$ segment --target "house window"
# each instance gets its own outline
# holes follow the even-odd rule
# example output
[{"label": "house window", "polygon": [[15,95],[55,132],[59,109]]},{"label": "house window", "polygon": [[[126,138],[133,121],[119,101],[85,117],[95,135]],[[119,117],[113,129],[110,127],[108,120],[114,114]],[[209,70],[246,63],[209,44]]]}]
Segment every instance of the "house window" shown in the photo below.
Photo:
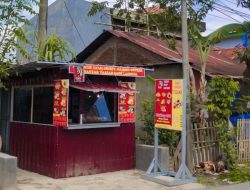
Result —
[{"label": "house window", "polygon": [[13,120],[15,121],[30,122],[31,120],[31,106],[32,88],[15,88],[14,91],[14,99],[13,116]]},{"label": "house window", "polygon": [[48,124],[52,124],[53,110],[53,87],[32,87],[28,88],[16,87],[18,88],[14,88],[13,103],[13,121],[30,122],[35,123]]},{"label": "house window", "polygon": [[70,88],[69,99],[69,123],[81,123],[80,119],[82,119],[82,123],[104,123],[115,122],[115,99],[116,93],[106,92],[93,92],[75,89],[74,88]]},{"label": "house window", "polygon": [[53,87],[36,87],[38,88],[34,88],[33,107],[33,122],[36,123],[48,124],[52,124],[53,110]]}]

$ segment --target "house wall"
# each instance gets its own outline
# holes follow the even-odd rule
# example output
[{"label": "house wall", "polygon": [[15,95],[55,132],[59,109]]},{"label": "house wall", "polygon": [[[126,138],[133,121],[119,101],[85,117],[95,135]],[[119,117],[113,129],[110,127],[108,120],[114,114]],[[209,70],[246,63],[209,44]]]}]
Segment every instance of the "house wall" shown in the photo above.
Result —
[{"label": "house wall", "polygon": [[[156,79],[175,79],[182,78],[182,67],[181,63],[174,63],[168,64],[169,60],[166,59],[131,42],[125,39],[121,39],[116,37],[112,37],[108,40],[87,58],[84,62],[90,64],[101,64],[133,66],[140,66],[149,67],[155,69],[146,73]],[[140,115],[143,111],[141,106],[143,99],[153,99],[154,88],[154,84],[146,78],[136,78],[136,87],[139,92],[136,97],[136,136],[143,136],[142,128],[143,124],[139,119]]]},{"label": "house wall", "polygon": [[[242,46],[243,42],[242,43],[242,38],[240,37],[234,37],[236,38],[231,38],[225,39],[215,45],[215,47],[224,48],[232,48]],[[248,40],[248,44],[250,44],[250,40]]]},{"label": "house wall", "polygon": [[84,59],[84,63],[93,64],[115,65],[130,66],[144,66],[158,64],[162,64],[167,62],[167,60],[156,54],[150,51],[146,50],[139,46],[127,40],[118,38],[116,37],[111,37],[110,39],[106,41],[103,45],[99,47],[85,60]]}]

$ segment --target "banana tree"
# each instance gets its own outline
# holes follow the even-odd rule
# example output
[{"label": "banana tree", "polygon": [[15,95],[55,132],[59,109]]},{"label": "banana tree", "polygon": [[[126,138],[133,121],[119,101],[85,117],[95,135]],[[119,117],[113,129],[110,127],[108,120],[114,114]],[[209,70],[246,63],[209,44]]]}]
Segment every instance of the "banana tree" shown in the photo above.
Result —
[{"label": "banana tree", "polygon": [[191,24],[189,28],[189,33],[192,40],[192,46],[197,50],[199,57],[201,66],[200,73],[200,87],[198,92],[197,101],[199,105],[202,105],[199,109],[199,115],[200,127],[204,127],[205,125],[205,110],[202,106],[205,104],[206,100],[206,87],[207,83],[206,78],[206,70],[207,60],[210,53],[215,44],[227,37],[233,32],[239,32],[243,30],[242,25],[240,24],[230,24],[220,28],[209,35],[207,36],[202,36],[197,26],[193,24]]}]

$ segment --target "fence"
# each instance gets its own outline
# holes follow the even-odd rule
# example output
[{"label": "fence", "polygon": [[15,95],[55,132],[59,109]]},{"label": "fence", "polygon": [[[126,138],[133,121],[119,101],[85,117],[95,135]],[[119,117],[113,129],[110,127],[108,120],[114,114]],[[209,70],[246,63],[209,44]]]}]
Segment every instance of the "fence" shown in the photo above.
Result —
[{"label": "fence", "polygon": [[[216,128],[214,122],[206,122],[205,127],[201,128],[200,129],[199,124],[195,123],[192,124],[191,134],[193,141],[192,151],[193,157],[193,164],[194,166],[199,165],[199,163],[210,160],[215,161],[221,153],[220,149],[219,148],[219,142],[217,137]],[[174,170],[178,169],[179,166],[181,162],[181,141],[180,141],[175,152],[174,157]]]},{"label": "fence", "polygon": [[243,162],[250,161],[250,120],[244,119],[239,119],[237,122],[237,154],[238,160],[239,162]]},{"label": "fence", "polygon": [[214,122],[207,122],[203,128],[200,128],[198,124],[196,123],[193,124],[192,135],[193,133],[193,150],[192,148],[193,154],[193,160],[194,166],[200,164],[198,163],[210,160],[215,161],[221,153],[219,147],[219,143]]}]

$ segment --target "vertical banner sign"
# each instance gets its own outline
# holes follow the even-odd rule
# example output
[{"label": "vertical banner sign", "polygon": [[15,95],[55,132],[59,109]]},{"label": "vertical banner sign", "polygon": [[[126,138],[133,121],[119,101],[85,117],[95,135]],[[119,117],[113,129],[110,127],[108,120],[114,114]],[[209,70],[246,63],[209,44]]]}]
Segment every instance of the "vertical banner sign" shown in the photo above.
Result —
[{"label": "vertical banner sign", "polygon": [[[122,123],[126,123],[135,122],[135,114],[136,98],[136,94],[134,93],[119,93],[118,96],[118,109],[119,107],[118,114],[118,121]],[[133,82],[122,82],[121,81],[120,86],[128,89],[135,90],[136,88],[136,84]]]},{"label": "vertical banner sign", "polygon": [[69,80],[67,79],[63,80],[55,80],[54,83],[54,90],[53,109],[53,125],[63,127],[67,127],[68,125],[68,96],[69,84]]},{"label": "vertical banner sign", "polygon": [[179,79],[169,80],[164,80],[157,79],[155,82],[155,128],[159,128],[182,131],[182,106],[183,100],[182,96],[183,92],[183,80]]},{"label": "vertical banner sign", "polygon": [[75,66],[74,73],[74,82],[84,82],[85,80],[84,76],[83,67],[79,66],[77,66],[76,68]]}]

